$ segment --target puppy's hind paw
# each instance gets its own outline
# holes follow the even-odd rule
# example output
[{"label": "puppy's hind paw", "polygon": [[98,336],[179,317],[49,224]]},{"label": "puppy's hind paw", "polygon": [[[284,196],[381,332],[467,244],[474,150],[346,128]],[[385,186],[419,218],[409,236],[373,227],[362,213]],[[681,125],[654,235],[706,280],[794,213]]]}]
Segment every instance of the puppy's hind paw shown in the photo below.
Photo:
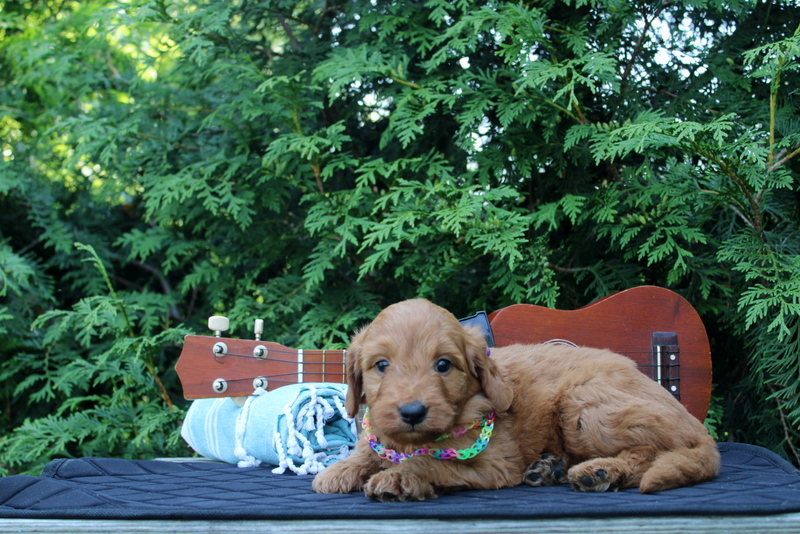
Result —
[{"label": "puppy's hind paw", "polygon": [[568,466],[565,458],[545,453],[543,453],[539,460],[530,465],[523,476],[523,482],[532,486],[550,486],[562,484],[568,482],[567,473]]},{"label": "puppy's hind paw", "polygon": [[618,488],[607,482],[607,473],[603,469],[598,469],[591,475],[583,475],[579,477],[571,484],[574,490],[588,492],[588,491],[599,492],[611,490],[615,492]]},{"label": "puppy's hind paw", "polygon": [[586,492],[594,492],[619,491],[622,480],[620,472],[612,466],[606,466],[585,462],[570,469],[568,473],[568,480],[574,490]]}]

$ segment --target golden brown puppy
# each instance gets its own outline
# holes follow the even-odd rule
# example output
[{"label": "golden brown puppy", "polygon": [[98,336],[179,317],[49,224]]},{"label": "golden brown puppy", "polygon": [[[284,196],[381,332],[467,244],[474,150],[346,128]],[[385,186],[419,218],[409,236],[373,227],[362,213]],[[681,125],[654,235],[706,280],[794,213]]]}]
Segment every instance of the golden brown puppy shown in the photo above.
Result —
[{"label": "golden brown puppy", "polygon": [[639,371],[632,360],[608,351],[559,345],[515,345],[488,350],[482,334],[463,327],[451,313],[425,300],[417,299],[391,305],[353,338],[348,354],[348,413],[355,417],[363,401],[368,406],[368,427],[350,457],[323,470],[312,483],[317,493],[346,493],[363,489],[368,497],[380,500],[423,500],[443,492],[465,489],[494,489],[526,483],[536,486],[568,483],[580,491],[603,491],[634,487],[647,494],[714,478],[719,468],[719,452],[707,429],[662,387]]}]

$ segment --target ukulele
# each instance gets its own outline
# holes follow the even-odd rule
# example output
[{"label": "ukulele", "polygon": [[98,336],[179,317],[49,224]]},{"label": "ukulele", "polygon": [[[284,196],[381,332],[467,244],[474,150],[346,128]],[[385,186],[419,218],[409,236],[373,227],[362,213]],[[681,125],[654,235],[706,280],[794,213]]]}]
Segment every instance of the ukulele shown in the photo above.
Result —
[{"label": "ukulele", "polygon": [[[701,422],[707,414],[711,392],[711,361],[709,344],[703,323],[691,305],[676,292],[653,286],[640,286],[613,294],[576,310],[566,311],[525,304],[512,305],[489,314],[488,319],[496,345],[547,343],[608,349],[633,359],[641,371],[667,389]],[[225,338],[220,334],[228,328],[228,318],[216,316],[209,319],[209,328],[215,331],[215,336],[187,335],[176,368],[187,399],[249,396],[258,388],[269,390],[288,384],[308,382],[345,383],[346,350],[297,350],[276,343],[260,341],[264,321],[255,322],[255,340]]]}]

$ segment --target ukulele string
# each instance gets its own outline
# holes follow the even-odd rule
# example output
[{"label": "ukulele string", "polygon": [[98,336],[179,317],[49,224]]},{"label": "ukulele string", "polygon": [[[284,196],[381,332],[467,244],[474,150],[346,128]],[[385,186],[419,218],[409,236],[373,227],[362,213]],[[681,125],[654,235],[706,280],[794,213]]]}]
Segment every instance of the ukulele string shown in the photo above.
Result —
[{"label": "ukulele string", "polygon": [[[326,361],[323,353],[323,361],[315,362],[307,360],[303,361],[304,375],[335,376],[344,377],[346,372],[329,372],[325,366],[345,365],[343,362],[336,362]],[[297,376],[299,372],[291,372],[264,376],[257,376],[234,379],[229,379],[228,382],[252,381],[257,378],[263,378],[284,384],[295,383],[288,380],[278,380],[284,377]],[[272,357],[260,358],[250,354],[226,353],[225,357],[230,356],[256,360],[292,364],[297,364],[298,360],[271,358]],[[679,363],[653,364],[637,364],[637,367],[642,369],[667,368],[681,367]],[[271,349],[268,354],[284,354],[297,356],[299,352],[275,349]],[[650,354],[650,351],[616,351],[620,354],[626,355],[631,354]],[[330,354],[344,353],[344,351],[324,349],[319,351]],[[221,357],[214,353],[214,360],[220,364],[225,364]],[[664,381],[678,381],[680,378],[670,378],[665,377]],[[321,366],[322,372],[313,371],[314,366]],[[304,351],[305,356],[309,356],[309,351]]]},{"label": "ukulele string", "polygon": [[[333,377],[345,377],[345,371],[337,372],[327,370],[326,367],[339,365],[344,366],[344,362],[327,361],[323,359],[323,361],[317,362],[306,360],[303,361],[304,375],[320,375],[321,378],[330,376]],[[257,378],[264,378],[286,384],[296,383],[286,380],[274,380],[279,377],[299,376],[299,372],[290,372],[281,374],[263,375],[234,379],[227,379],[227,382],[252,381]],[[272,362],[292,364],[298,364],[297,359],[280,359],[267,357],[265,358],[259,358],[250,354],[226,353],[224,357],[230,356],[235,357],[256,360],[264,362]],[[269,350],[270,354],[276,353],[283,354],[298,355],[298,351],[274,350]],[[223,357],[214,354],[214,361],[219,364],[224,365],[225,363]],[[325,349],[325,356],[339,352],[344,354],[344,351]],[[319,372],[313,371],[315,366],[319,366],[323,369]],[[309,351],[304,351],[304,356],[309,357]]]},{"label": "ukulele string", "polygon": [[[230,383],[235,382],[251,381],[257,378],[264,378],[268,380],[285,384],[290,384],[297,383],[287,380],[279,380],[279,378],[297,376],[297,373],[285,373],[281,374],[278,374],[262,376],[247,377],[241,378],[230,379],[226,379],[226,382]],[[309,374],[319,374],[317,373],[306,373]],[[343,372],[340,376],[344,376]]]},{"label": "ukulele string", "polygon": [[[241,354],[228,352],[221,356],[214,354],[214,360],[221,364],[224,363],[223,358],[230,356],[257,360],[266,362],[267,361],[282,363],[287,363],[294,364],[299,362],[297,360],[272,358],[273,357],[257,357],[251,354]],[[304,365],[343,365],[344,362],[328,361],[324,360],[317,362],[304,360]],[[294,351],[269,350],[270,355],[274,353],[294,355],[296,358],[299,353]],[[344,350],[333,350],[325,349],[325,357],[339,353],[344,354]],[[307,358],[312,354],[312,351],[303,351],[304,357]],[[324,351],[319,350],[320,354]]]}]

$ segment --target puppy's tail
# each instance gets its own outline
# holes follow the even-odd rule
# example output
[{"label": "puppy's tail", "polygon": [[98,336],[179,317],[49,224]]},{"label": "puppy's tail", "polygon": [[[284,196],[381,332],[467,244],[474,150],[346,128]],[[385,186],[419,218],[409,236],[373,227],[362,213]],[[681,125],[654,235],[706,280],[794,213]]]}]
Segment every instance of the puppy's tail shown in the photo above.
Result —
[{"label": "puppy's tail", "polygon": [[720,455],[716,444],[712,437],[707,435],[702,437],[694,447],[682,447],[659,453],[649,468],[643,475],[639,487],[641,493],[652,493],[694,484],[708,480],[714,477],[718,474],[720,466]]}]

